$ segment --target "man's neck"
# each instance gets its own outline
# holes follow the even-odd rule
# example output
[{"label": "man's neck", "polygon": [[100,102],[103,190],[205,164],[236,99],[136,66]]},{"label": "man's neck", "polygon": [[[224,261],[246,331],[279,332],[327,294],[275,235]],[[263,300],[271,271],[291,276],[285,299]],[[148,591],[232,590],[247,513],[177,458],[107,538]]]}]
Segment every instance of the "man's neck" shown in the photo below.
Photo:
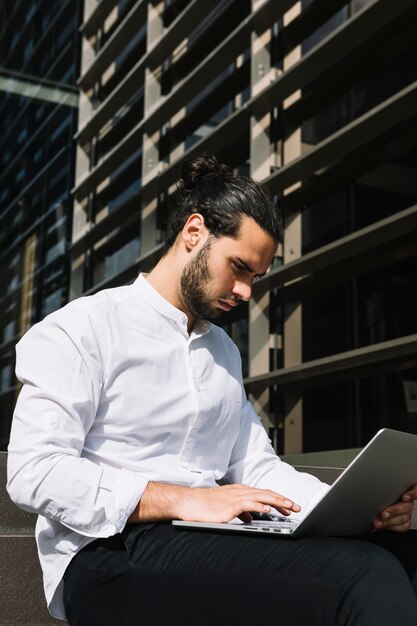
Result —
[{"label": "man's neck", "polygon": [[190,334],[195,322],[195,320],[186,309],[182,301],[181,294],[181,278],[183,267],[177,258],[174,251],[170,250],[165,256],[163,256],[151,272],[145,277],[148,281],[157,292],[166,300],[175,307],[187,315],[188,319],[187,329]]}]

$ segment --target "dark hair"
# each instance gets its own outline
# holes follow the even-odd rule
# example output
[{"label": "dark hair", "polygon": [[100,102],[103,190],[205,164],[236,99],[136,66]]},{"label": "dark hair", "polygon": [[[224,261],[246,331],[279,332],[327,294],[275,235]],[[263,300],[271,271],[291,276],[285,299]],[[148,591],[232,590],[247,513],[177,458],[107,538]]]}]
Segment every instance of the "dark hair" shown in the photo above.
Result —
[{"label": "dark hair", "polygon": [[265,231],[278,242],[283,239],[283,216],[281,211],[274,203],[262,184],[244,176],[234,175],[228,166],[219,162],[215,156],[204,153],[184,162],[182,170],[182,177],[177,183],[177,190],[176,195],[177,207],[170,215],[167,225],[167,234],[165,242],[165,253],[172,246],[191,214],[197,212],[203,215],[206,227],[214,237],[226,236],[237,237],[243,216],[251,217]]}]

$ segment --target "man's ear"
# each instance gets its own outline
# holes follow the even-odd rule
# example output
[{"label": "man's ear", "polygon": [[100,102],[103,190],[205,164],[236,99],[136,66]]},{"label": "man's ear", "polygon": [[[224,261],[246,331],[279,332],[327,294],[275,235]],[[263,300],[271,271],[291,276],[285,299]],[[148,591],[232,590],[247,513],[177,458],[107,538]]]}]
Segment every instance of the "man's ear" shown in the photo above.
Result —
[{"label": "man's ear", "polygon": [[198,213],[192,213],[187,220],[182,230],[182,239],[186,247],[187,251],[191,251],[205,244],[209,236],[209,232],[205,224],[204,217]]}]

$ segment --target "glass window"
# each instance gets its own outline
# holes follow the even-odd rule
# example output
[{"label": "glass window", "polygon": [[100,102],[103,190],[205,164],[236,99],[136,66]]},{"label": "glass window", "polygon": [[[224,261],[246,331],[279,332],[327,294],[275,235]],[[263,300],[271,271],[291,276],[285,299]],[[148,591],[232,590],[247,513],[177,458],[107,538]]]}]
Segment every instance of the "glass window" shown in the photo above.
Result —
[{"label": "glass window", "polygon": [[[313,33],[305,39],[302,45],[302,52],[305,54],[318,44],[345,21],[348,16],[348,11],[347,7],[344,7],[323,24]],[[307,3],[303,2],[303,8],[305,8],[306,4],[310,4],[310,2]]]},{"label": "glass window", "polygon": [[[80,36],[78,26],[82,20],[82,3],[67,2],[46,4],[38,1],[26,2],[3,2],[2,16],[10,27],[6,49],[2,41],[2,50],[7,52],[7,68],[19,75],[32,75],[33,92],[26,90],[24,95],[3,92],[1,98],[0,135],[3,139],[4,147],[0,157],[3,170],[1,193],[0,237],[3,271],[0,275],[0,342],[3,347],[0,353],[0,383],[1,389],[0,450],[6,446],[12,411],[16,398],[17,384],[13,376],[14,354],[9,348],[21,334],[44,315],[64,304],[68,297],[68,279],[69,265],[66,253],[67,240],[70,235],[65,218],[72,206],[70,191],[73,185],[73,167],[75,146],[70,127],[76,123],[77,109],[39,100],[44,94],[38,87],[36,78],[53,80],[59,83],[73,82],[79,71],[78,64]],[[58,211],[56,202],[62,203]]]},{"label": "glass window", "polygon": [[1,369],[0,384],[0,391],[3,392],[7,390],[11,387],[12,381],[12,367],[9,363]]},{"label": "glass window", "polygon": [[352,349],[352,329],[351,324],[352,316],[350,286],[348,282],[323,290],[318,289],[302,299],[302,315],[303,343],[302,347],[303,361],[309,361]]},{"label": "glass window", "polygon": [[17,320],[13,319],[6,323],[3,330],[3,342],[5,343],[12,340],[14,337],[16,333],[16,324]]},{"label": "glass window", "polygon": [[62,239],[52,246],[48,248],[45,257],[45,264],[48,264],[55,260],[60,256],[64,255],[66,248],[65,244],[65,240]]},{"label": "glass window", "polygon": [[358,309],[359,334],[360,346],[372,344],[413,334],[417,332],[417,255],[401,262],[393,264],[358,278],[358,301],[362,304]]},{"label": "glass window", "polygon": [[122,271],[132,266],[140,256],[141,244],[139,236],[124,244],[115,251],[109,250],[107,253],[100,250],[95,253],[94,276],[94,285],[104,280],[112,277]]},{"label": "glass window", "polygon": [[349,214],[348,210],[349,196],[347,188],[335,192],[315,203],[311,205],[303,211],[302,220],[302,253],[306,254],[311,251],[327,244],[348,234],[349,230]]},{"label": "glass window", "polygon": [[49,314],[58,309],[62,306],[63,302],[64,291],[62,288],[58,288],[53,292],[46,296],[44,298],[42,302],[42,318]]},{"label": "glass window", "polygon": [[380,428],[387,427],[417,433],[417,410],[415,402],[417,391],[417,369],[369,376],[341,384],[329,385],[307,391],[303,394],[303,405],[304,421],[303,429],[304,451],[308,452],[346,448],[363,447]]},{"label": "glass window", "polygon": [[343,384],[330,385],[305,391],[303,395],[303,452],[310,452],[348,448],[361,446],[361,441],[356,434],[356,412],[354,391],[351,383],[341,383]]}]

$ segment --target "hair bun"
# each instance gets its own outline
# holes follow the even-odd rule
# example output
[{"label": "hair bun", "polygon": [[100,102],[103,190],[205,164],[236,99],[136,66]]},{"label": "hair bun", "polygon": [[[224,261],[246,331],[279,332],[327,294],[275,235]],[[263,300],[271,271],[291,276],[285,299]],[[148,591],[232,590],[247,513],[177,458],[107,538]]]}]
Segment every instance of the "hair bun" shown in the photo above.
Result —
[{"label": "hair bun", "polygon": [[200,185],[210,181],[216,178],[223,178],[226,176],[231,174],[231,169],[226,165],[219,162],[216,157],[207,153],[203,153],[191,159],[185,161],[182,168],[182,185],[184,189],[190,191]]}]

